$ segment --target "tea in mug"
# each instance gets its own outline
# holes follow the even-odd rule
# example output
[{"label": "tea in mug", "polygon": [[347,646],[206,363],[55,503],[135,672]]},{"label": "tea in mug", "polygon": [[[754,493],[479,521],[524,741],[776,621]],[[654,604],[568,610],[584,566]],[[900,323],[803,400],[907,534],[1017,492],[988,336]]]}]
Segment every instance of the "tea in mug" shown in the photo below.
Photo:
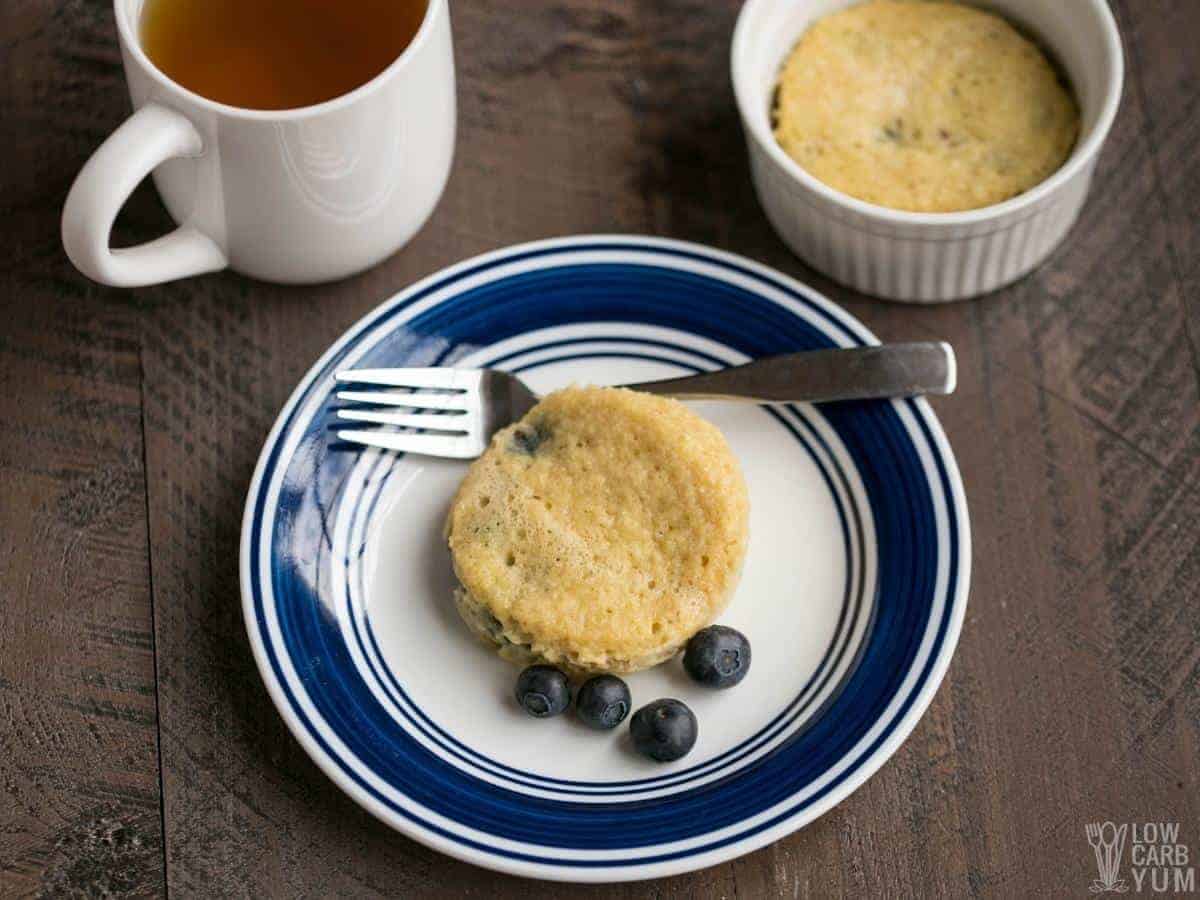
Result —
[{"label": "tea in mug", "polygon": [[169,78],[193,92],[214,101],[247,109],[276,110],[310,106],[338,97],[371,80],[395,60],[413,40],[425,16],[427,0],[146,0],[140,19],[141,45],[152,62]]}]

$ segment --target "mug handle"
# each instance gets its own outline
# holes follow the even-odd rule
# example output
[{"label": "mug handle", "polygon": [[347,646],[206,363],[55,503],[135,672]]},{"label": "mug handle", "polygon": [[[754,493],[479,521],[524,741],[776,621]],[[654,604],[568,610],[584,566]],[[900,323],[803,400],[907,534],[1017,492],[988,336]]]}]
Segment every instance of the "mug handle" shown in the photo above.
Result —
[{"label": "mug handle", "polygon": [[110,248],[109,237],[117,214],[139,183],[160,164],[175,157],[198,157],[204,148],[201,136],[189,120],[180,113],[153,102],[136,111],[94,153],[81,170],[67,196],[62,215],[62,241],[68,257],[83,274],[100,283],[121,287],[145,286],[222,269],[229,265],[226,255],[214,240],[189,224],[157,239],[130,248]]}]

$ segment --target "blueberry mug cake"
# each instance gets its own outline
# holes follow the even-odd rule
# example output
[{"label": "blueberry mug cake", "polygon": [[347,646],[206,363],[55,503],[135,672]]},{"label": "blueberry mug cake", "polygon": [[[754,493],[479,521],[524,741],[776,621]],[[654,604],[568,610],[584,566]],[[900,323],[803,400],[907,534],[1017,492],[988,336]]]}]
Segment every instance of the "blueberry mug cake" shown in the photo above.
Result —
[{"label": "blueberry mug cake", "polygon": [[773,112],[775,137],[787,154],[818,180],[853,197],[893,209],[921,212],[963,211],[1002,202],[1039,184],[1061,167],[1074,146],[1079,128],[1079,111],[1072,93],[1040,48],[1001,17],[969,6],[933,0],[870,0],[819,19],[803,34],[782,68]]},{"label": "blueberry mug cake", "polygon": [[514,662],[545,662],[575,673],[637,671],[667,660],[723,610],[739,578],[747,546],[749,497],[740,468],[720,430],[677,401],[617,388],[570,388],[548,395],[519,422],[496,433],[484,455],[472,464],[453,502],[445,529],[455,572],[461,584],[455,598],[460,615],[471,630]]}]

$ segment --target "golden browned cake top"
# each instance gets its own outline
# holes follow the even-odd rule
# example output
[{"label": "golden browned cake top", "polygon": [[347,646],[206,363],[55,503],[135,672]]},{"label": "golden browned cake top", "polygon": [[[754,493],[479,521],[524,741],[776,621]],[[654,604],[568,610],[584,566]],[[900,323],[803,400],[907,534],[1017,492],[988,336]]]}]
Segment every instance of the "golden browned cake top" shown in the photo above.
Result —
[{"label": "golden browned cake top", "polygon": [[872,0],[819,19],[801,38],[782,69],[775,111],[775,136],[784,150],[817,179],[853,197],[895,209],[926,212],[962,211],[997,203],[1031,189],[1061,167],[1075,144],[1080,116],[1073,97],[1041,50],[1001,17],[969,6],[923,0]]},{"label": "golden browned cake top", "polygon": [[740,467],[719,430],[679,402],[646,394],[611,388],[570,388],[547,396],[521,422],[497,433],[485,455],[472,465],[451,508],[446,530],[456,573],[473,602],[494,615],[506,640],[531,646],[534,655],[580,668],[631,670],[662,661],[722,610],[738,579],[747,543],[748,497]]}]

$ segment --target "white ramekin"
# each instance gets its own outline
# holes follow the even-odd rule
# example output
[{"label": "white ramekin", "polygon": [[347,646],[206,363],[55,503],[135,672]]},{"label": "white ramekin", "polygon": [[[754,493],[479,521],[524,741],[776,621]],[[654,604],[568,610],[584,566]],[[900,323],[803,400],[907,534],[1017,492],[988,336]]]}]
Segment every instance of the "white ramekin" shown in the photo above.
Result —
[{"label": "white ramekin", "polygon": [[860,201],[826,185],[803,170],[775,141],[769,124],[772,95],[781,64],[801,34],[815,19],[851,4],[854,0],[748,0],[740,12],[732,43],[732,80],[748,146],[753,180],[763,208],[780,237],[808,263],[838,281],[869,294],[895,300],[930,303],[969,298],[1000,288],[1031,271],[1060,244],[1080,214],[1100,150],[1119,107],[1124,68],[1119,33],[1106,0],[989,0],[986,6],[1018,24],[1043,42],[1067,74],[1081,106],[1081,135],[1067,163],[1046,181],[1007,202],[961,213],[910,213]]}]

